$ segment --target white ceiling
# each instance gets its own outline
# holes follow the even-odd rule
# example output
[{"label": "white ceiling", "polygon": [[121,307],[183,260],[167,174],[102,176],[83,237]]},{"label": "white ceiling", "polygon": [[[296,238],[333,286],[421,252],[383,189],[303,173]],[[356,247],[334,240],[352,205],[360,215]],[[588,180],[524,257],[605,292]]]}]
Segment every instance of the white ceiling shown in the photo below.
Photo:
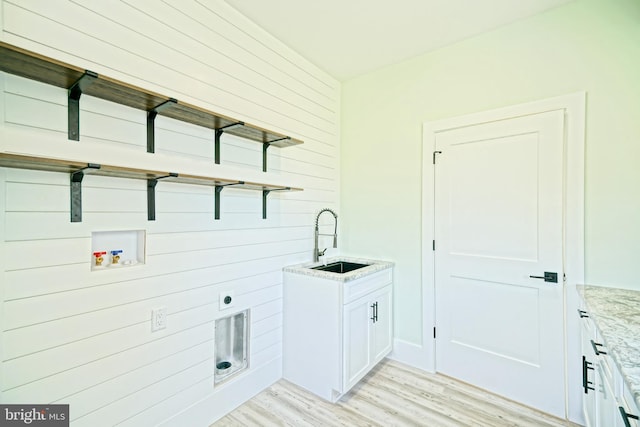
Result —
[{"label": "white ceiling", "polygon": [[225,0],[234,8],[294,50],[336,78],[342,81],[441,47],[572,1],[568,0]]}]

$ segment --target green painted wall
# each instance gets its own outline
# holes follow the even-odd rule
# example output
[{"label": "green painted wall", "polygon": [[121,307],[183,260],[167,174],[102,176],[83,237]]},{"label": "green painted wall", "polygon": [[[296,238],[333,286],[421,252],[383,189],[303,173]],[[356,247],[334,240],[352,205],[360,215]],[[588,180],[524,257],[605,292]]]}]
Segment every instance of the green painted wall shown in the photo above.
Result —
[{"label": "green painted wall", "polygon": [[422,123],[429,121],[582,91],[587,91],[586,167],[586,279],[592,284],[640,289],[638,265],[640,261],[640,0],[577,0],[564,6],[456,44],[345,82],[342,96],[341,205],[343,226],[342,253],[396,261],[396,337],[419,344],[421,340],[421,203]]}]

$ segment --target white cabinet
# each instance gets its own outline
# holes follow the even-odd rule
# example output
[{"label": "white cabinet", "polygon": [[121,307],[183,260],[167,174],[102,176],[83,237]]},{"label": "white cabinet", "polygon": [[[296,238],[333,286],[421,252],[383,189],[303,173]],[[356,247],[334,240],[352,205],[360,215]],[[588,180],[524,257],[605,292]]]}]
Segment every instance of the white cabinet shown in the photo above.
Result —
[{"label": "white cabinet", "polygon": [[597,376],[595,372],[596,361],[591,346],[590,338],[595,337],[595,328],[586,311],[580,309],[581,326],[582,371],[583,407],[586,427],[596,427],[596,385]]},{"label": "white cabinet", "polygon": [[583,408],[585,419],[585,426],[590,427],[629,427],[640,427],[637,419],[638,409],[626,386],[622,376],[615,365],[593,320],[589,317],[589,313],[585,309],[578,311],[581,318],[581,335],[583,380],[582,384],[583,392]]},{"label": "white cabinet", "polygon": [[374,366],[391,351],[392,321],[391,317],[392,311],[392,285],[388,285],[381,289],[344,306],[343,313],[343,337],[344,361],[343,390],[348,390],[354,385]]},{"label": "white cabinet", "polygon": [[596,368],[596,385],[595,389],[596,393],[596,409],[597,419],[596,426],[610,426],[614,424],[619,415],[617,408],[617,401],[613,390],[614,390],[612,378],[608,375],[605,363],[601,358]]},{"label": "white cabinet", "polygon": [[388,268],[351,281],[341,281],[284,271],[283,377],[327,400],[335,402],[359,381],[392,350],[393,299],[392,268]]},{"label": "white cabinet", "polygon": [[626,385],[627,384],[622,384],[622,388],[620,396],[618,400],[618,407],[619,417],[616,417],[617,420],[622,420],[622,422],[614,424],[616,427],[621,426],[640,427],[640,408],[638,408],[632,394]]}]

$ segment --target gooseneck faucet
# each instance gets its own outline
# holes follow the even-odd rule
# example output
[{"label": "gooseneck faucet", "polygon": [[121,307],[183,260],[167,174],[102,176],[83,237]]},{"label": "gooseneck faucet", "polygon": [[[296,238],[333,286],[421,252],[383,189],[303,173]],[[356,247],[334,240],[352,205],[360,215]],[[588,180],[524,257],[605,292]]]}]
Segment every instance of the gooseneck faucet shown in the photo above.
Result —
[{"label": "gooseneck faucet", "polygon": [[319,234],[319,219],[322,213],[326,212],[330,212],[333,216],[335,220],[335,225],[333,237],[333,248],[337,248],[337,225],[338,217],[336,213],[332,210],[328,208],[323,208],[318,214],[316,218],[315,225],[315,241],[313,261],[318,262],[320,256],[325,256],[326,248],[320,252],[318,245],[319,235],[327,236],[331,236],[331,234]]}]

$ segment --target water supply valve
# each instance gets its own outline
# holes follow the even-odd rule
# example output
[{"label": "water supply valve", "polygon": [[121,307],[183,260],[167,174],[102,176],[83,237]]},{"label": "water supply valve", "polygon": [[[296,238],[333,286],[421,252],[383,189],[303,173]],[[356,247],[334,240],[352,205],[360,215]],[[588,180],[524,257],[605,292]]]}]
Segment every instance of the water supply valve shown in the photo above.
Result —
[{"label": "water supply valve", "polygon": [[120,259],[120,254],[124,251],[122,250],[112,250],[111,252],[110,250],[111,258],[111,263],[115,265],[116,264],[118,264]]},{"label": "water supply valve", "polygon": [[99,267],[102,266],[103,260],[104,262],[104,257],[102,256],[106,255],[106,251],[99,251],[93,253],[95,264],[95,266]]}]

